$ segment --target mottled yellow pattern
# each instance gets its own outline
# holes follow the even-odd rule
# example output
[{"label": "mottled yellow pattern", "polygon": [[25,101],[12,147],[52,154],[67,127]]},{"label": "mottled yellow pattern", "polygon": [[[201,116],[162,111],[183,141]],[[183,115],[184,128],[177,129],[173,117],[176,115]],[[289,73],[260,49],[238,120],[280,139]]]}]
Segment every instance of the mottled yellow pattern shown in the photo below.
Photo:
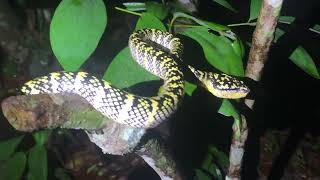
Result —
[{"label": "mottled yellow pattern", "polygon": [[[96,109],[104,115],[117,122],[134,127],[147,128],[151,128],[166,120],[177,108],[184,94],[184,82],[183,73],[177,63],[180,59],[183,48],[181,41],[169,33],[154,29],[144,29],[134,32],[129,39],[129,46],[131,54],[137,63],[151,73],[163,79],[164,84],[156,97],[143,97],[131,94],[121,89],[116,88],[106,81],[99,79],[85,72],[53,72],[46,76],[39,77],[24,84],[20,90],[26,94],[53,93],[67,92],[77,94],[83,97]],[[249,91],[242,81],[225,74],[210,73],[197,70],[190,66],[191,71],[205,84],[208,90],[218,97],[227,98],[240,98],[245,96]],[[154,47],[150,42],[156,43],[159,47]]]}]

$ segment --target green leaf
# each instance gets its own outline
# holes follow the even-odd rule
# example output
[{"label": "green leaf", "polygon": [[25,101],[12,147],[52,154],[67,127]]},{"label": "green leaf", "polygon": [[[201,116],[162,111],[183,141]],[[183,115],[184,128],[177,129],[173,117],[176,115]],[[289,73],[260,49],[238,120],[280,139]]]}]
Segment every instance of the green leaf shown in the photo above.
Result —
[{"label": "green leaf", "polygon": [[237,53],[233,50],[232,43],[230,40],[223,36],[219,36],[209,33],[206,28],[202,27],[196,27],[192,28],[189,28],[180,33],[191,38],[197,41],[202,47],[207,61],[213,66],[219,70],[228,74],[236,76],[244,76],[244,71],[241,57],[237,55]]},{"label": "green leaf", "polygon": [[155,2],[150,1],[146,2],[146,8],[148,13],[152,14],[159,19],[162,20],[167,16],[169,11],[169,7],[167,6],[163,6],[165,5]]},{"label": "green leaf", "polygon": [[213,156],[216,160],[219,166],[226,168],[229,166],[229,159],[227,155],[222,151],[221,151],[216,147],[212,145],[209,146],[209,151]]},{"label": "green leaf", "polygon": [[17,137],[9,139],[10,140],[2,141],[0,143],[0,161],[8,159],[13,152],[14,152],[16,148],[20,143],[24,136],[24,135]]},{"label": "green leaf", "polygon": [[202,170],[198,169],[195,169],[195,175],[197,180],[212,180],[211,177],[212,176],[209,176],[206,172],[205,174]]},{"label": "green leaf", "polygon": [[237,37],[233,43],[231,45],[234,51],[239,57],[243,58],[243,57],[245,53],[245,49],[243,44],[240,38]]},{"label": "green leaf", "polygon": [[54,172],[55,177],[60,180],[71,180],[71,178],[68,174],[65,169],[60,168],[56,168]]},{"label": "green leaf", "polygon": [[251,0],[250,9],[250,16],[248,22],[249,22],[258,18],[261,8],[262,4],[262,0]]},{"label": "green leaf", "polygon": [[203,26],[209,29],[213,30],[217,32],[230,30],[230,28],[226,26],[212,22],[206,21],[199,19],[187,14],[181,12],[177,12],[173,14],[173,19],[182,18],[186,18],[192,20],[198,24]]},{"label": "green leaf", "polygon": [[28,176],[28,180],[43,180],[47,179],[48,173],[47,154],[47,152],[44,146],[39,144],[37,144],[31,148],[28,155],[28,165],[29,169]]},{"label": "green leaf", "polygon": [[112,61],[104,75],[103,78],[112,84],[119,88],[126,88],[138,83],[148,81],[155,80],[159,80],[159,78],[158,77],[153,75],[141,67],[139,64],[134,61],[130,53],[128,46],[121,51],[120,52]]},{"label": "green leaf", "polygon": [[280,16],[278,20],[279,22],[287,24],[291,24],[295,19],[295,17],[289,16]]},{"label": "green leaf", "polygon": [[222,175],[217,165],[216,165],[212,154],[208,153],[203,161],[201,165],[201,169],[206,170],[208,172],[217,179],[222,180]]},{"label": "green leaf", "polygon": [[310,31],[320,34],[320,25],[316,24],[311,28],[309,28]]},{"label": "green leaf", "polygon": [[240,116],[236,109],[234,107],[230,102],[229,100],[225,99],[223,99],[222,103],[218,111],[218,113],[222,114],[222,115],[230,117],[231,115],[234,119],[239,120],[240,120]]},{"label": "green leaf", "polygon": [[301,46],[298,46],[294,51],[289,57],[292,61],[294,63],[303,70],[310,75],[315,78],[320,79],[319,73],[312,58],[305,49]]},{"label": "green leaf", "polygon": [[209,153],[207,154],[206,155],[202,163],[201,164],[201,168],[207,170],[208,170],[210,166],[213,162],[214,158],[213,160],[213,155]]},{"label": "green leaf", "polygon": [[68,71],[77,71],[80,67],[83,64],[96,48],[101,37],[105,29],[107,21],[106,9],[102,0],[62,0],[55,12],[51,23],[50,30],[50,40],[53,52],[64,69]]},{"label": "green leaf", "polygon": [[32,134],[37,144],[42,145],[44,145],[47,141],[52,131],[50,130],[41,130],[43,131],[39,131],[32,133]]},{"label": "green leaf", "polygon": [[23,152],[20,152],[16,153],[3,164],[2,165],[0,171],[0,178],[3,178],[3,180],[17,180],[22,179],[22,177],[26,164],[26,156]]},{"label": "green leaf", "polygon": [[136,25],[135,31],[136,30],[146,28],[152,28],[161,30],[166,31],[166,29],[162,22],[156,17],[153,15],[149,13],[142,13],[142,14],[139,19]]},{"label": "green leaf", "polygon": [[142,11],[146,10],[146,4],[141,2],[126,2],[122,4],[126,7],[127,10],[132,11]]},{"label": "green leaf", "polygon": [[232,4],[229,3],[225,0],[211,0],[213,1],[230,10],[234,12],[238,12],[230,5]]},{"label": "green leaf", "polygon": [[210,165],[208,170],[215,178],[215,179],[219,180],[223,180],[223,177],[221,172],[218,166],[214,163],[213,163],[211,164]]},{"label": "green leaf", "polygon": [[186,94],[190,96],[192,96],[193,93],[196,89],[197,87],[198,86],[194,84],[187,81],[186,80],[184,84],[185,92]]},{"label": "green leaf", "polygon": [[285,33],[285,31],[279,28],[276,28],[274,40],[272,40],[276,43],[277,43],[278,39],[282,37]]}]

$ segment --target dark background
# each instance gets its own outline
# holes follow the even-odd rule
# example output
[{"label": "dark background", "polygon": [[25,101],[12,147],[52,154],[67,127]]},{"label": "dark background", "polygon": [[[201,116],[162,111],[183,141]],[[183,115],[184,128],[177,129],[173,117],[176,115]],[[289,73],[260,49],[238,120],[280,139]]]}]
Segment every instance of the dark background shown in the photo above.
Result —
[{"label": "dark background", "polygon": [[[320,24],[319,12],[320,0],[309,0],[305,1],[295,0],[284,0],[281,15],[293,16],[297,19],[291,24],[278,24],[286,33],[271,48],[261,81],[256,83],[252,83],[252,89],[258,89],[255,95],[256,101],[254,108],[254,113],[250,113],[248,121],[250,129],[244,160],[243,180],[254,179],[258,176],[256,170],[259,158],[259,139],[266,130],[292,128],[288,141],[288,145],[284,149],[285,154],[280,155],[269,179],[278,179],[291,153],[293,153],[300,139],[309,131],[315,136],[319,136],[320,108],[319,102],[320,96],[320,81],[308,75],[287,58],[300,45],[306,49],[313,59],[318,67],[320,67],[320,35],[307,30],[316,24]],[[173,149],[176,157],[187,174],[192,177],[193,169],[199,166],[207,151],[207,144],[214,144],[228,154],[230,145],[232,120],[216,113],[221,101],[199,87],[192,97],[186,97],[182,105],[169,123],[169,143]],[[126,45],[129,34],[134,28],[136,16],[126,14],[113,9],[116,6],[121,6],[122,1],[106,1],[108,12],[108,23],[106,31],[97,49],[82,68],[101,76],[112,59]],[[246,22],[249,16],[250,1],[228,1],[238,10],[238,14],[231,12],[209,0],[199,0],[199,18],[223,24]],[[206,62],[201,47],[195,42],[182,36],[185,46],[184,60],[187,62],[202,61],[198,66],[210,68]],[[55,8],[60,1],[37,1],[27,0],[24,8],[20,7],[14,1],[10,1],[17,10],[23,14],[19,9],[28,8]],[[244,42],[250,42],[254,27],[243,26],[232,29]],[[160,82],[154,82],[136,85],[133,89],[157,92]],[[247,45],[244,61],[246,62],[249,48]]]}]

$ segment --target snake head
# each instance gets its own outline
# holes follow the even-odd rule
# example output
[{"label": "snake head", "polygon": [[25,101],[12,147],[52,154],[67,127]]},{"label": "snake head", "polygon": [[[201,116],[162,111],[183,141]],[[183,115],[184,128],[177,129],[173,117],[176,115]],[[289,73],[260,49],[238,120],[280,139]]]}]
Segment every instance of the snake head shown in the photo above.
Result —
[{"label": "snake head", "polygon": [[194,69],[193,67],[189,66],[190,69],[193,73],[201,82],[207,90],[213,94],[215,96],[220,98],[233,99],[237,99],[241,98],[246,97],[250,90],[245,84],[244,82],[238,79],[237,78],[224,73],[220,73],[206,72]]}]

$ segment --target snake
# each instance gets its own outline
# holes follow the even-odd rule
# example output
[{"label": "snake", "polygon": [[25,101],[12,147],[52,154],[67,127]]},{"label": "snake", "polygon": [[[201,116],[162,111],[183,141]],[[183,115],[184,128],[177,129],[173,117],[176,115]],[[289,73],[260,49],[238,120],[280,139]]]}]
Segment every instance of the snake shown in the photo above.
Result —
[{"label": "snake", "polygon": [[[138,128],[153,128],[169,118],[177,109],[184,95],[184,76],[182,69],[178,62],[182,61],[183,44],[179,38],[168,32],[155,29],[140,29],[132,33],[129,38],[128,45],[133,59],[142,67],[146,70],[162,79],[164,84],[159,88],[161,89],[156,96],[150,97],[139,96],[118,88],[106,81],[98,78],[84,71],[73,72],[61,71],[49,73],[48,75],[38,77],[27,82],[21,87],[21,92],[27,95],[47,93],[71,93],[80,95],[88,101],[94,108],[105,116],[119,123]],[[239,80],[235,77],[224,73],[218,73],[201,71],[189,65],[189,69],[200,81],[208,91],[219,98],[236,99],[245,97],[250,91],[243,81]]]}]

